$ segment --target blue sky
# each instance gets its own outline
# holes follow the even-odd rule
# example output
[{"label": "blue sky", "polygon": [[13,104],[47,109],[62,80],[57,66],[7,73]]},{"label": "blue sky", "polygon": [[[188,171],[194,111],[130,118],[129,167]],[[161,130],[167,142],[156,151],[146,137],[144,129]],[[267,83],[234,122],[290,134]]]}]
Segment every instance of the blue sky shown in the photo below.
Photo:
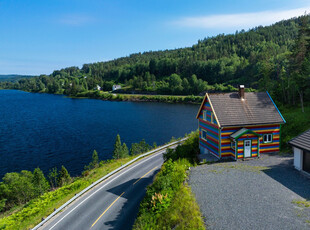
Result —
[{"label": "blue sky", "polygon": [[0,0],[0,74],[49,74],[54,70],[71,66],[81,66],[86,63],[105,61],[139,52],[179,48],[191,46],[200,39],[222,33],[233,33],[237,30],[247,29],[260,25],[269,25],[283,19],[287,19],[295,16],[302,15],[305,11],[310,12],[310,0],[304,0],[212,0],[198,1],[180,0],[132,0],[128,1],[110,0]]}]

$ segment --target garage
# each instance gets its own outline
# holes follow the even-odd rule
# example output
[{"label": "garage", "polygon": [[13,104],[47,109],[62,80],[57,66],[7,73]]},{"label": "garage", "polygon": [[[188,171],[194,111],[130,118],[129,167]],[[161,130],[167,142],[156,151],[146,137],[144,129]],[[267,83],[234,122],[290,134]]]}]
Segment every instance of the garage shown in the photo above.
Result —
[{"label": "garage", "polygon": [[298,170],[310,175],[310,129],[289,141],[289,144],[293,147],[294,155],[294,167]]},{"label": "garage", "polygon": [[310,174],[310,152],[306,151],[304,151],[303,154],[303,170],[306,172]]}]

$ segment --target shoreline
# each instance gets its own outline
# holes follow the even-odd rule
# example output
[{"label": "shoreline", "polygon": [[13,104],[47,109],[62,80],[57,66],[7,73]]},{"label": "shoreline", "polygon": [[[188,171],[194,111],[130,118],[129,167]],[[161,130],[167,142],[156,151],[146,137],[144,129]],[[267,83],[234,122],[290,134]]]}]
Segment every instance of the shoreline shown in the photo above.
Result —
[{"label": "shoreline", "polygon": [[46,94],[57,95],[61,95],[68,98],[79,99],[97,99],[105,101],[118,101],[141,102],[159,102],[166,103],[195,104],[200,105],[204,97],[203,96],[185,95],[158,95],[136,94],[124,94],[114,93],[99,91],[88,91],[79,93],[75,95],[67,95],[59,93],[36,92],[27,91],[18,89],[1,89],[0,90],[15,90],[32,93]]},{"label": "shoreline", "polygon": [[88,91],[86,92],[76,94],[78,95],[72,96],[68,95],[68,97],[73,98],[83,98],[98,99],[106,101],[120,101],[141,102],[156,102],[173,103],[194,104],[200,104],[202,101],[204,97],[202,96],[186,95],[182,96],[176,95],[157,95],[135,94],[121,94],[111,93],[100,91]]}]

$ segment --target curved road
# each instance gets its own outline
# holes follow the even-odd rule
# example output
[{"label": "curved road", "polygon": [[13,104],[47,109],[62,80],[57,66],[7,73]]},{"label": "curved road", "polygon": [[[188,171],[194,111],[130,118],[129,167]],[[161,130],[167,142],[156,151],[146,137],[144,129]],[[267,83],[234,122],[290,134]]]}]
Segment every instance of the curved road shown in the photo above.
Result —
[{"label": "curved road", "polygon": [[145,194],[147,185],[152,183],[154,175],[158,172],[163,162],[162,153],[167,150],[162,150],[157,153],[151,155],[135,163],[115,174],[96,186],[71,204],[55,217],[43,225],[40,229],[57,230],[64,229],[69,230],[90,229],[94,230],[99,229],[131,229],[136,217],[139,207],[140,202],[143,198]]}]

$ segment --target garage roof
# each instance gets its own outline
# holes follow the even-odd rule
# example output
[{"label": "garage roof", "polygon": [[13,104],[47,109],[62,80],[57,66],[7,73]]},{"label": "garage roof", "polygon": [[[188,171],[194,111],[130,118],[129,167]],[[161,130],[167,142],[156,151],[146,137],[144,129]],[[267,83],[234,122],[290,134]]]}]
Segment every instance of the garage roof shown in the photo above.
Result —
[{"label": "garage roof", "polygon": [[290,140],[288,143],[293,146],[299,148],[303,150],[310,151],[310,129],[308,130],[296,137]]}]

